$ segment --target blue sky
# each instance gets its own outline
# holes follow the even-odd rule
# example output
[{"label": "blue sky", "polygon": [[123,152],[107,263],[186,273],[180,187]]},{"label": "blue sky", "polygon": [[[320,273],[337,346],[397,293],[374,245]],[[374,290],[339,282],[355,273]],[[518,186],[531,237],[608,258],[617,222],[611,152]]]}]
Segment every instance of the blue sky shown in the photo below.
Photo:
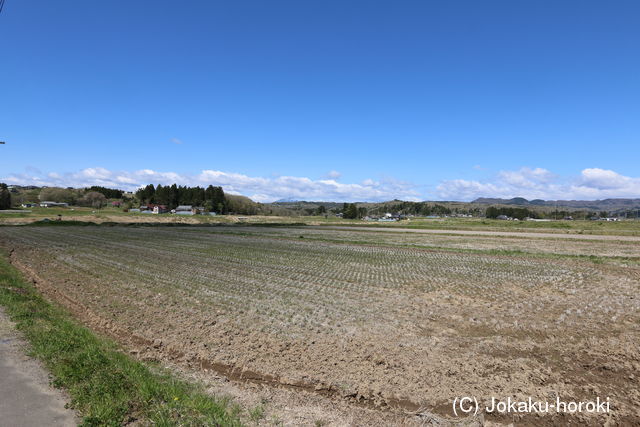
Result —
[{"label": "blue sky", "polygon": [[228,190],[266,201],[285,197],[333,200],[437,199],[469,200],[479,196],[565,198],[640,197],[640,180],[637,166],[640,155],[640,25],[640,3],[633,1],[459,1],[451,2],[417,1],[382,2],[370,1],[75,1],[7,0],[0,18],[0,141],[0,180],[15,184],[74,185],[101,184],[129,188],[148,183],[222,184]]}]

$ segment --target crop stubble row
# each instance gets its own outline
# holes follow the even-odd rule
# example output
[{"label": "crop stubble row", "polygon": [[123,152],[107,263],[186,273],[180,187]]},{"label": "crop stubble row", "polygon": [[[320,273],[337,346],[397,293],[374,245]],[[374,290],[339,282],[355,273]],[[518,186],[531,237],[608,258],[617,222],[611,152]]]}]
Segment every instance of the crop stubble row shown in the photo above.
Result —
[{"label": "crop stubble row", "polygon": [[[568,382],[561,376],[573,364],[562,359],[572,351],[591,352],[593,360],[610,353],[612,342],[617,346],[616,370],[638,371],[637,357],[627,353],[637,347],[638,299],[630,298],[638,288],[638,271],[632,267],[599,266],[584,262],[553,261],[522,257],[509,257],[315,241],[292,238],[296,231],[276,236],[270,230],[242,235],[176,228],[92,227],[6,227],[0,230],[0,237],[28,264],[67,294],[137,334],[162,339],[166,346],[189,350],[187,354],[268,374],[333,388],[382,404],[396,398],[433,405],[456,393],[518,393],[524,390],[533,395],[559,390],[574,394],[587,393],[589,385],[607,389],[608,379],[596,375]],[[518,362],[497,354],[519,354]],[[632,413],[632,406],[622,398],[622,406]],[[535,356],[525,356],[533,347]]]}]

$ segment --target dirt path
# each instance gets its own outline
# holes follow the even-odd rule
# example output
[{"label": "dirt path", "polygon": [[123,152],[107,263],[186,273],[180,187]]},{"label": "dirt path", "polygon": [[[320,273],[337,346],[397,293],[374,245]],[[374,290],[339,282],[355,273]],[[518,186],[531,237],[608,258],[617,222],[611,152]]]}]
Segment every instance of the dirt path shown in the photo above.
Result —
[{"label": "dirt path", "polygon": [[427,229],[372,227],[336,226],[320,226],[318,227],[310,227],[308,228],[321,229],[359,231],[372,231],[410,233],[435,234],[463,235],[480,236],[507,237],[534,238],[574,239],[575,240],[602,240],[621,241],[640,242],[640,236],[597,235],[581,234],[573,234],[551,233],[498,231],[468,230]]},{"label": "dirt path", "polygon": [[12,323],[0,307],[0,397],[0,426],[74,426],[79,423],[74,412],[64,407],[69,399],[59,390],[50,387],[49,375],[37,361],[25,355],[25,343],[18,334]]}]

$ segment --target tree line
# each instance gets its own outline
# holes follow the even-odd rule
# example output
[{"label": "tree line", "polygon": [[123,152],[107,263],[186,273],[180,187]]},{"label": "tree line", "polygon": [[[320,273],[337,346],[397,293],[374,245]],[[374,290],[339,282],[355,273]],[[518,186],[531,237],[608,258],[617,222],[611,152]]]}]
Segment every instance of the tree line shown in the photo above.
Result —
[{"label": "tree line", "polygon": [[[485,209],[485,218],[494,219],[502,215],[521,220],[525,218],[531,218],[538,219],[542,218],[559,220],[565,218],[579,219],[583,220],[595,217],[609,217],[611,213],[604,211],[599,212],[588,210],[549,210],[545,211],[537,210],[532,210],[521,207],[503,207],[490,206]],[[632,218],[637,215],[640,216],[640,212],[633,213],[633,211],[619,213],[614,216]]]},{"label": "tree line", "polygon": [[525,208],[503,207],[497,207],[491,206],[486,209],[484,217],[494,219],[499,216],[504,215],[508,217],[515,218],[522,220],[525,218],[538,218],[538,214],[535,212]]},{"label": "tree line", "polygon": [[379,206],[372,207],[368,211],[369,214],[382,214],[386,212],[390,212],[405,215],[425,216],[436,215],[438,216],[449,215],[453,213],[478,215],[481,211],[477,208],[470,208],[466,209],[456,207],[452,209],[442,204],[430,202],[399,201],[385,202]]},{"label": "tree line", "polygon": [[100,186],[92,186],[88,188],[87,187],[86,191],[91,192],[95,192],[99,193],[103,195],[108,199],[122,199],[124,192],[123,190],[115,189],[108,188]]},{"label": "tree line", "polygon": [[10,209],[11,207],[11,194],[9,190],[7,185],[4,183],[0,183],[0,209]]},{"label": "tree line", "polygon": [[206,189],[199,186],[194,187],[180,186],[174,184],[165,186],[150,184],[136,191],[135,195],[140,203],[150,203],[164,205],[169,209],[174,209],[178,206],[183,205],[202,206],[207,210],[222,214],[228,213],[229,209],[229,203],[222,187],[209,185]]}]

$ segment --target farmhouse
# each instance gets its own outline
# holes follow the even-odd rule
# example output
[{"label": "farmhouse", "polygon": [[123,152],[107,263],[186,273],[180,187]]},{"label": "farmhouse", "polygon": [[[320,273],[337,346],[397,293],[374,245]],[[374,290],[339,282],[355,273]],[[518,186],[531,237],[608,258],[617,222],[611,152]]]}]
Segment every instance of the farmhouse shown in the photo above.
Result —
[{"label": "farmhouse", "polygon": [[194,209],[192,205],[179,205],[173,212],[173,213],[181,215],[194,215]]},{"label": "farmhouse", "polygon": [[152,210],[153,214],[160,214],[167,213],[168,211],[167,207],[164,205],[153,205]]},{"label": "farmhouse", "polygon": [[42,201],[44,202],[40,202],[39,206],[42,207],[46,208],[55,207],[68,207],[68,203],[60,202],[46,201]]}]

